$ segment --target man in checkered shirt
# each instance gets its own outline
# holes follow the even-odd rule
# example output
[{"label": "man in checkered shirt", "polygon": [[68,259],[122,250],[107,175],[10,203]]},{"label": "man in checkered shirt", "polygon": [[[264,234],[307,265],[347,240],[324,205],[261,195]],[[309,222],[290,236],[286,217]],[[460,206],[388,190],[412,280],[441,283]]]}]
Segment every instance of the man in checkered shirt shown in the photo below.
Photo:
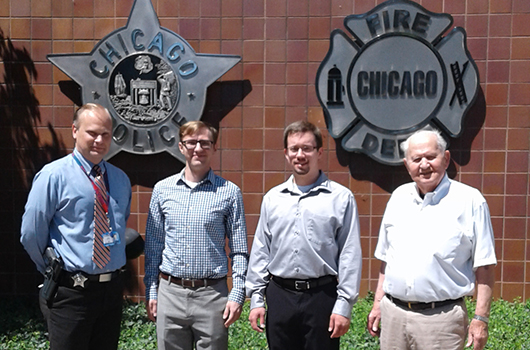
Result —
[{"label": "man in checkered shirt", "polygon": [[[157,183],[153,190],[146,227],[145,266],[146,303],[149,318],[157,323],[158,350],[186,349],[227,349],[228,337],[228,327],[239,318],[245,298],[244,286],[248,260],[245,216],[241,191],[236,185],[214,174],[210,166],[215,151],[218,133],[215,128],[201,121],[193,121],[182,125],[179,134],[179,149],[186,159],[186,166],[181,172]],[[225,250],[225,242],[228,237],[232,272],[232,288],[229,293],[227,284],[228,260]]]}]

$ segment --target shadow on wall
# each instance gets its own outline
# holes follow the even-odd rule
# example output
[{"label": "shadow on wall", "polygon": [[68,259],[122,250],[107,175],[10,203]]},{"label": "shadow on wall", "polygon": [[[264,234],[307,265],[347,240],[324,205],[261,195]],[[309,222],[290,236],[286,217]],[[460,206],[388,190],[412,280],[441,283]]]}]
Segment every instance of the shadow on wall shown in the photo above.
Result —
[{"label": "shadow on wall", "polygon": [[17,47],[13,43],[0,29],[0,59],[3,63],[3,75],[0,87],[0,151],[3,171],[0,172],[0,197],[3,203],[0,207],[0,236],[2,240],[0,247],[0,273],[2,280],[0,295],[11,294],[24,294],[36,292],[40,277],[34,265],[27,255],[19,242],[21,217],[29,188],[34,175],[46,163],[61,156],[64,146],[48,122],[47,128],[52,141],[48,144],[42,144],[36,127],[41,121],[39,102],[36,98],[31,84],[37,77],[37,71],[28,51]]},{"label": "shadow on wall", "polygon": [[[357,180],[363,180],[373,182],[384,190],[390,193],[403,184],[411,181],[404,165],[398,166],[390,166],[382,164],[376,161],[364,154],[358,153],[348,152],[344,150],[341,144],[343,138],[335,139],[337,156],[340,164],[349,167],[351,176]],[[451,153],[451,162],[447,171],[450,178],[455,178],[457,174],[457,168],[455,163],[461,166],[469,163],[471,156],[471,145],[484,123],[486,114],[486,102],[482,88],[479,88],[478,94],[472,106],[466,115],[463,126],[463,131],[459,138],[448,140],[448,147]]]}]

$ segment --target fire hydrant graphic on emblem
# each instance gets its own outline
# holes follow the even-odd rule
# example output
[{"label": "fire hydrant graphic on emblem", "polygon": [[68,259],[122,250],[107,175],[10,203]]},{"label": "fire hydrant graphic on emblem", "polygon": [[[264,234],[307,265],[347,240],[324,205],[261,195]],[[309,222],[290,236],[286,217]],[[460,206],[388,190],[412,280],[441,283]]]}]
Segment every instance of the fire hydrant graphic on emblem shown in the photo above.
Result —
[{"label": "fire hydrant graphic on emblem", "polygon": [[403,156],[399,146],[411,133],[424,127],[431,127],[441,130],[445,137],[458,137],[462,132],[463,120],[478,94],[479,82],[478,70],[466,46],[466,36],[464,28],[456,27],[444,37],[442,36],[454,22],[449,14],[436,14],[411,1],[403,0],[390,0],[361,15],[351,15],[345,18],[344,25],[352,35],[353,39],[338,28],[331,33],[329,52],[318,69],[316,80],[317,95],[323,108],[329,133],[333,138],[341,139],[342,146],[346,151],[361,152],[384,164],[391,165],[401,165]]}]

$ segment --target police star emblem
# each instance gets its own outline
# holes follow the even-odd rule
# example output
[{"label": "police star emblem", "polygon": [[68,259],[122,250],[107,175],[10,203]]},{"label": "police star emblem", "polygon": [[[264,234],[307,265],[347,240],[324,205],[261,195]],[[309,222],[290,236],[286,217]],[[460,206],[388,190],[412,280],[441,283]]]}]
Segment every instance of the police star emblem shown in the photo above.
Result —
[{"label": "police star emblem", "polygon": [[79,286],[83,288],[85,287],[84,284],[84,283],[89,279],[82,274],[83,273],[78,272],[78,273],[72,276],[71,277],[73,281],[73,287]]},{"label": "police star emblem", "polygon": [[100,104],[108,109],[113,119],[113,141],[107,159],[123,150],[131,153],[148,155],[166,151],[183,162],[186,160],[175,145],[179,142],[178,132],[181,125],[188,121],[200,119],[205,105],[207,88],[241,60],[241,56],[231,55],[199,54],[180,36],[165,28],[161,27],[156,13],[150,0],[135,0],[126,26],[115,30],[98,42],[90,53],[60,54],[51,54],[46,57],[81,87],[82,103],[92,102]]},{"label": "police star emblem", "polygon": [[399,146],[407,137],[417,130],[428,126],[441,130],[446,136],[457,137],[461,135],[463,120],[478,94],[479,84],[478,70],[466,47],[466,34],[463,28],[456,27],[444,37],[441,37],[453,23],[452,15],[432,13],[416,3],[406,0],[388,0],[363,15],[351,15],[345,18],[344,25],[353,36],[354,41],[339,28],[331,33],[329,52],[318,69],[316,80],[316,93],[324,111],[327,127],[332,137],[341,140],[342,147],[347,151],[364,153],[381,163],[389,165],[401,165],[403,156]]}]

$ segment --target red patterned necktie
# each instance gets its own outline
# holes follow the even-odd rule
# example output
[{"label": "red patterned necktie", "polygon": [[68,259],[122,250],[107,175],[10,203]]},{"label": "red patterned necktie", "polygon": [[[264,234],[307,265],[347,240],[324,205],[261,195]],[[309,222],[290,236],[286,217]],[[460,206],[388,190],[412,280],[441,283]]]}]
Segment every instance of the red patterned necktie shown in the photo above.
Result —
[{"label": "red patterned necktie", "polygon": [[103,244],[103,233],[109,233],[110,229],[106,210],[108,201],[108,196],[105,183],[99,166],[95,165],[93,168],[96,174],[94,182],[96,186],[96,190],[94,206],[94,237],[93,254],[92,259],[99,268],[102,268],[110,262],[110,249]]}]

